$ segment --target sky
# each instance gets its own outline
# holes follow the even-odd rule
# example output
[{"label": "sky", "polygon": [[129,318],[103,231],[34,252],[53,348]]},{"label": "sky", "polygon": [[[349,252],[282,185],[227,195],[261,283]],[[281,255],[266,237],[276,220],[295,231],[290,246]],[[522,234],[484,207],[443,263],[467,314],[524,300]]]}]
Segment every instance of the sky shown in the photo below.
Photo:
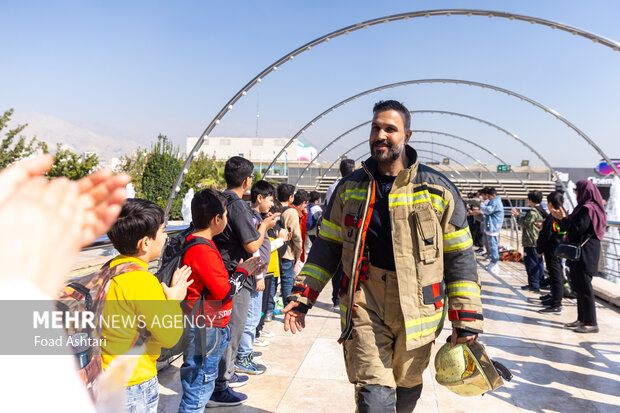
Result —
[{"label": "sky", "polygon": [[[535,0],[473,1],[239,1],[2,1],[0,36],[4,41],[0,67],[0,110],[12,108],[25,119],[34,114],[51,116],[119,142],[134,141],[146,147],[162,132],[185,150],[185,137],[199,136],[228,100],[258,73],[283,56],[311,40],[357,22],[409,11],[457,8],[498,10],[558,21],[620,42],[620,1]],[[612,158],[620,158],[617,115],[620,111],[620,52],[568,33],[533,24],[489,17],[439,16],[378,25],[327,41],[281,66],[245,95],[213,131],[210,136],[290,137],[321,112],[352,95],[387,84],[411,80],[449,78],[490,84],[519,93],[555,110],[597,143]],[[472,86],[433,83],[392,88],[365,96],[334,111],[306,131],[302,138],[319,149],[352,127],[371,119],[373,103],[382,99],[399,99],[411,110],[436,110],[458,112],[490,121],[519,136],[555,166],[594,167],[602,157],[566,125],[533,105],[504,94]],[[444,132],[472,139],[515,166],[526,158],[533,165],[543,165],[535,155],[513,139],[495,129],[467,119],[435,114],[414,114],[411,128]],[[430,150],[430,145],[414,142],[433,140],[458,147],[485,163],[499,163],[476,147],[439,135],[415,132],[412,145]],[[368,129],[363,128],[341,139],[321,157],[321,161],[332,161],[368,136]],[[454,151],[442,148],[456,159],[471,165],[471,160]],[[347,156],[357,157],[368,151],[364,145]]]}]

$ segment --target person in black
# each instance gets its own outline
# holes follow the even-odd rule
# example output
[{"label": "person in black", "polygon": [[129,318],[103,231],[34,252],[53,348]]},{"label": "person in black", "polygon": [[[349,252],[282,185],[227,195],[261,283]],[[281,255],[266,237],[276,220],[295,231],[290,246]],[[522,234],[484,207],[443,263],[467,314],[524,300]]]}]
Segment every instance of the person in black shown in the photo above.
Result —
[{"label": "person in black", "polygon": [[567,231],[567,240],[572,243],[577,243],[581,245],[581,258],[577,261],[569,261],[568,265],[577,297],[578,317],[576,321],[564,325],[568,327],[576,327],[575,331],[581,333],[595,333],[599,331],[597,324],[594,293],[592,287],[592,277],[598,273],[598,264],[600,252],[600,241],[604,238],[606,223],[606,215],[601,194],[594,184],[586,179],[576,182],[576,192],[578,204],[574,211],[568,216],[563,208],[558,212],[552,213],[560,221],[560,228]]},{"label": "person in black", "polygon": [[[555,250],[562,239],[565,233],[561,230],[557,220],[553,215],[547,215],[542,224],[536,247],[536,251],[539,255],[543,255],[550,280],[550,295],[542,302],[546,307],[538,312],[545,313],[560,313],[562,305],[564,277],[561,259],[555,255]],[[563,203],[563,196],[561,192],[553,191],[547,196],[548,208],[550,212],[561,210]]]}]

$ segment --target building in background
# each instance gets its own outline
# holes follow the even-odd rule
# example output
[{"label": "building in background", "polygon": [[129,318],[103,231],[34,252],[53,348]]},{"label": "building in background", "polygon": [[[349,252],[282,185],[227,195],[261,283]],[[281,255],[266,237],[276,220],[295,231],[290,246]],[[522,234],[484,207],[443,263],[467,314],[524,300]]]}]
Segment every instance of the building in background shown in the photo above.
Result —
[{"label": "building in background", "polygon": [[[233,156],[241,156],[253,162],[257,171],[263,173],[273,159],[287,143],[288,138],[261,138],[239,137],[207,137],[199,151],[212,156],[219,161],[225,161]],[[304,166],[317,155],[317,149],[299,139],[295,139],[280,157],[269,174],[270,178],[285,178],[288,174],[290,166],[296,168],[302,165]],[[198,137],[187,137],[186,142],[186,155],[190,152],[197,141]]]}]

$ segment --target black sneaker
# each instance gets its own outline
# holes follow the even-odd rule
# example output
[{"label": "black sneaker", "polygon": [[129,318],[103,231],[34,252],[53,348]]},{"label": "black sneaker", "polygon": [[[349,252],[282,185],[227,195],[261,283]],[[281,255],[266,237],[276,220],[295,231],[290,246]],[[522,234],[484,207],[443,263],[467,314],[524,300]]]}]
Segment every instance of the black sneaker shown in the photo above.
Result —
[{"label": "black sneaker", "polygon": [[526,286],[522,286],[521,289],[524,290],[535,292],[540,292],[540,290],[539,288],[535,288],[528,285],[524,285]]},{"label": "black sneaker", "polygon": [[540,300],[545,300],[550,299],[552,298],[551,294],[544,294],[539,297]]},{"label": "black sneaker", "polygon": [[551,306],[547,307],[538,311],[540,313],[562,314],[562,306]]},{"label": "black sneaker", "polygon": [[247,400],[248,396],[244,394],[234,391],[228,387],[225,390],[217,392],[213,392],[209,401],[206,406],[206,407],[210,408],[214,407],[235,406],[239,405]]},{"label": "black sneaker", "polygon": [[233,375],[229,382],[229,387],[234,388],[240,387],[246,384],[247,384],[248,380],[249,380],[248,376],[240,375],[233,373]]},{"label": "black sneaker", "polygon": [[574,330],[574,331],[578,333],[598,333],[599,331],[599,327],[597,326],[589,326],[583,325],[578,327]]},{"label": "black sneaker", "polygon": [[553,300],[550,298],[541,301],[541,304],[546,307],[553,307]]}]

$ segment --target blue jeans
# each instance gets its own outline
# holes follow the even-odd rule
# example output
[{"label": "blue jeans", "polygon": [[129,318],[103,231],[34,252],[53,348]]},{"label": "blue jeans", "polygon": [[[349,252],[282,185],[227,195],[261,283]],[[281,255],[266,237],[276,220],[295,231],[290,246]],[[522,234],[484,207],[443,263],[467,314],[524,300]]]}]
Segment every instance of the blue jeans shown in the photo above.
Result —
[{"label": "blue jeans", "polygon": [[487,246],[487,251],[490,255],[490,262],[491,264],[495,264],[497,263],[499,259],[498,250],[498,237],[496,236],[486,234]]},{"label": "blue jeans", "polygon": [[156,374],[154,377],[144,382],[129,386],[126,387],[126,412],[131,413],[156,413],[158,404],[159,394],[159,388],[157,376]]},{"label": "blue jeans", "polygon": [[528,277],[528,285],[533,288],[538,289],[540,288],[540,283],[543,278],[544,274],[544,269],[543,258],[539,257],[535,247],[524,247],[524,262],[526,270]]},{"label": "blue jeans", "polygon": [[492,235],[486,234],[487,238],[487,251],[491,256],[491,264],[497,264],[497,261],[499,261],[499,255],[497,243],[497,235]]},{"label": "blue jeans", "polygon": [[260,320],[262,311],[262,303],[263,291],[251,291],[250,296],[249,307],[247,317],[243,334],[240,341],[237,353],[237,358],[240,359],[249,356],[252,351],[256,334],[256,328]]},{"label": "blue jeans", "polygon": [[[283,302],[284,306],[286,306],[286,299],[291,293],[295,276],[294,271],[294,260],[281,259],[279,283],[281,284],[281,290]],[[275,277],[271,285],[270,294],[270,298],[267,309],[267,313],[273,313],[275,302],[274,304],[274,299],[277,289],[277,283],[275,282],[276,278]]]},{"label": "blue jeans", "polygon": [[[179,413],[192,412],[203,412],[213,392],[218,372],[218,364],[230,337],[229,328],[208,327],[204,328],[192,327],[189,333],[189,343],[183,354],[183,364],[180,369],[180,375],[183,392]],[[206,354],[203,359],[200,336],[201,332],[206,334]]]}]

